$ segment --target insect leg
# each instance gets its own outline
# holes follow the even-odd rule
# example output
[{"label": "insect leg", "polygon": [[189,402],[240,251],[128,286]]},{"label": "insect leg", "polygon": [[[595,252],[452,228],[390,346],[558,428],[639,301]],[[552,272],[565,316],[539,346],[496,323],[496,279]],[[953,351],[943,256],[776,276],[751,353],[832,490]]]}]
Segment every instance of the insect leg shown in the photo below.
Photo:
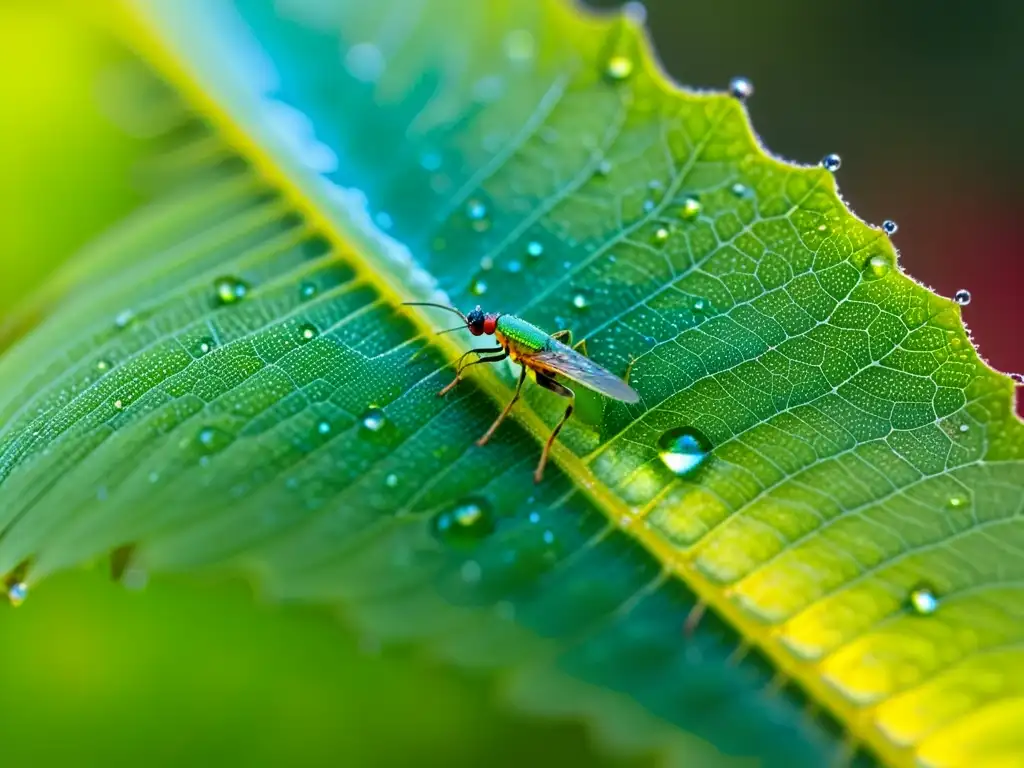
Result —
[{"label": "insect leg", "polygon": [[[438,397],[443,396],[460,383],[463,373],[467,367],[483,363],[500,362],[508,357],[508,352],[502,349],[502,354],[490,356],[482,356],[477,360],[467,363],[459,365],[455,379],[438,392]],[[485,352],[490,350],[481,350]]]},{"label": "insect leg", "polygon": [[545,467],[551,447],[559,432],[574,410],[574,392],[570,389],[548,376],[538,372],[535,376],[537,384],[564,397],[569,398],[571,401],[560,421],[555,426],[544,447],[537,467],[534,474],[534,479],[537,484],[542,480]]},{"label": "insect leg", "polygon": [[523,366],[515,392],[513,397],[505,407],[483,436],[477,440],[476,445],[481,447],[485,445],[520,397],[522,388],[527,376],[527,367]]}]

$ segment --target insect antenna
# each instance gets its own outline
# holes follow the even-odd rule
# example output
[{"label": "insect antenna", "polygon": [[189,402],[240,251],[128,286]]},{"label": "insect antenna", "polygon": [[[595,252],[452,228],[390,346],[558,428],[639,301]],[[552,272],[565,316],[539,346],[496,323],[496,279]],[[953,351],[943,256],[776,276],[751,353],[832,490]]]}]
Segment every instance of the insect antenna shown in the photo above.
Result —
[{"label": "insect antenna", "polygon": [[460,325],[460,326],[447,329],[436,332],[434,335],[442,335],[444,334],[462,330],[466,330],[466,325]]},{"label": "insect antenna", "polygon": [[466,323],[468,323],[466,316],[459,310],[453,307],[437,303],[427,302],[403,302],[402,306],[427,306],[442,309],[453,313],[457,315]]}]

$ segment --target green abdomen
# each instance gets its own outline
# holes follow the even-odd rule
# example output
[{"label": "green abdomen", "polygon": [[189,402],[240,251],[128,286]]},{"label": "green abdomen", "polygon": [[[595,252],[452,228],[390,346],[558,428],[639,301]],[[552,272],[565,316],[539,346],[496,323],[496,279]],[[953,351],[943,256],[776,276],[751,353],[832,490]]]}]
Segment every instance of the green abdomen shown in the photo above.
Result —
[{"label": "green abdomen", "polygon": [[536,326],[520,318],[510,315],[500,315],[497,321],[496,331],[508,339],[510,343],[520,348],[534,352],[544,350],[550,335]]}]

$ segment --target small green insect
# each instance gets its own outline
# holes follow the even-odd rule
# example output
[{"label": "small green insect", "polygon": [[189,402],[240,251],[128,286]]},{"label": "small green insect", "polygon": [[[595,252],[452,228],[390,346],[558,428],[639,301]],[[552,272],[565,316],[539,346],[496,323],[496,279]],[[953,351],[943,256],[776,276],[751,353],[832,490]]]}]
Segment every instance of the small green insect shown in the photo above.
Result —
[{"label": "small green insect", "polygon": [[[442,397],[459,384],[467,367],[483,363],[495,363],[508,359],[521,365],[522,371],[513,397],[486,432],[477,441],[478,447],[486,444],[520,397],[528,371],[539,385],[571,401],[546,442],[534,475],[535,482],[541,482],[551,447],[559,432],[574,410],[575,392],[555,379],[562,376],[608,397],[629,403],[638,402],[639,396],[627,383],[559,340],[570,336],[570,331],[561,331],[551,334],[520,318],[506,314],[483,312],[479,305],[467,314],[446,305],[424,302],[406,302],[410,306],[428,306],[446,310],[459,316],[465,324],[439,332],[446,333],[467,328],[473,336],[493,335],[499,346],[473,349],[465,353],[457,360],[456,378],[437,393]],[[467,363],[466,358],[474,354],[479,357]]]}]

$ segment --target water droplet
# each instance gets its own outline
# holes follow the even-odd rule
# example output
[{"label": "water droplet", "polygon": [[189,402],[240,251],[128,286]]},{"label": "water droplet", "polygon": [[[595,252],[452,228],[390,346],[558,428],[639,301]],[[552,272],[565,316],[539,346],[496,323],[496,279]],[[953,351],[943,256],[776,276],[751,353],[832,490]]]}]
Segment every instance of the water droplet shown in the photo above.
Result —
[{"label": "water droplet", "polygon": [[106,360],[100,359],[96,364],[96,370],[101,373],[105,373],[112,367],[112,363]]},{"label": "water droplet", "polygon": [[313,283],[305,282],[300,285],[300,289],[299,291],[301,299],[308,300],[314,297],[317,292],[317,286]]},{"label": "water droplet", "polygon": [[487,283],[483,279],[477,278],[472,281],[469,288],[470,293],[475,296],[479,296],[486,293],[488,289]]},{"label": "water droplet", "polygon": [[963,506],[967,503],[967,498],[961,495],[952,495],[947,501],[947,506],[954,509],[959,508]]},{"label": "water droplet", "polygon": [[191,350],[193,357],[199,358],[209,353],[215,344],[211,338],[203,338],[198,340],[192,345]]},{"label": "water droplet", "polygon": [[375,405],[371,405],[361,418],[361,423],[364,428],[371,432],[379,432],[385,425],[387,420],[386,415],[380,407]]},{"label": "water droplet", "polygon": [[600,162],[596,169],[597,176],[606,177],[613,171],[613,163],[606,159]]},{"label": "water droplet", "polygon": [[17,607],[23,604],[27,598],[28,594],[28,585],[23,582],[18,582],[9,586],[8,591],[8,598],[10,603],[13,607]]},{"label": "water droplet", "polygon": [[938,599],[930,588],[926,587],[918,587],[911,592],[909,598],[910,605],[914,612],[919,615],[931,615],[936,611],[939,605]]},{"label": "water droplet", "polygon": [[480,258],[479,266],[482,271],[489,271],[493,269],[494,263],[493,258],[489,256],[485,256]]},{"label": "water droplet", "polygon": [[572,303],[574,307],[581,310],[586,308],[590,305],[587,298],[583,293],[578,293],[573,296]]},{"label": "water droplet", "polygon": [[332,428],[330,422],[326,420],[320,420],[317,424],[317,432],[321,435],[326,435],[330,433]]},{"label": "water droplet", "polygon": [[632,60],[626,56],[620,55],[615,55],[608,60],[605,69],[605,74],[608,79],[615,82],[623,81],[627,79],[632,75],[634,68],[634,64]]},{"label": "water droplet", "polygon": [[892,220],[885,220],[882,225],[883,231],[888,235],[894,235],[898,230],[898,226],[896,222]]},{"label": "water droplet", "polygon": [[1013,382],[1019,386],[1024,385],[1024,374],[1020,373],[1010,373],[1009,376]]},{"label": "water droplet", "polygon": [[543,245],[537,241],[532,241],[527,244],[526,251],[529,256],[536,259],[543,255],[544,251]]},{"label": "water droplet", "polygon": [[702,206],[700,202],[695,198],[689,197],[684,202],[679,212],[679,216],[686,221],[691,221],[697,218],[701,212]]},{"label": "water droplet", "polygon": [[528,31],[519,29],[509,32],[504,39],[504,48],[506,56],[510,61],[519,62],[524,62],[533,58],[535,51],[535,42],[532,34]]},{"label": "water droplet", "polygon": [[116,329],[125,329],[135,320],[135,313],[130,309],[124,309],[115,316],[114,322]]},{"label": "water droplet", "polygon": [[742,183],[736,182],[730,188],[733,195],[738,198],[744,198],[748,196],[750,192],[750,189]]},{"label": "water droplet", "polygon": [[244,299],[248,292],[249,285],[239,278],[228,276],[215,279],[214,286],[216,301],[221,305],[228,305],[236,303]]},{"label": "water droplet", "polygon": [[657,243],[664,243],[669,239],[670,233],[668,229],[664,227],[660,227],[653,233],[652,240]]},{"label": "water droplet", "polygon": [[487,207],[482,201],[474,199],[468,202],[466,208],[467,216],[472,220],[482,220],[486,218],[487,214]]},{"label": "water droplet", "polygon": [[754,91],[753,83],[747,78],[743,77],[735,77],[730,81],[729,90],[731,95],[739,100],[744,101],[753,95]]},{"label": "water droplet", "polygon": [[224,430],[217,427],[203,427],[197,434],[197,441],[201,450],[206,453],[214,453],[222,450],[228,446],[234,439],[232,434]]},{"label": "water droplet", "polygon": [[310,323],[305,323],[299,326],[300,336],[303,342],[311,341],[319,335],[319,331],[316,326]]},{"label": "water droplet", "polygon": [[155,471],[151,471],[148,475],[148,481],[154,484],[158,482],[160,478],[159,472]]},{"label": "water droplet", "polygon": [[522,263],[517,260],[509,260],[505,266],[506,271],[512,274],[520,273],[522,269]]},{"label": "water droplet", "polygon": [[658,443],[659,456],[663,463],[675,474],[679,476],[685,476],[696,470],[704,461],[710,453],[710,443],[699,431],[691,427],[681,427],[667,431],[659,438]]},{"label": "water droplet", "polygon": [[697,299],[694,303],[693,307],[695,311],[703,311],[705,308],[705,302],[701,299]]},{"label": "water droplet", "polygon": [[116,399],[113,404],[115,408],[115,409],[119,410],[123,409],[125,405],[122,399]]},{"label": "water droplet", "polygon": [[821,164],[826,170],[833,173],[838,171],[840,169],[842,162],[841,158],[838,154],[832,153],[827,155],[822,159]]},{"label": "water droplet", "polygon": [[378,211],[374,216],[374,221],[380,229],[387,231],[393,228],[394,224],[392,216],[388,213],[384,211]]},{"label": "water droplet", "polygon": [[953,299],[959,306],[967,306],[971,301],[971,292],[965,289],[960,289],[954,294]]},{"label": "water droplet", "polygon": [[468,500],[460,503],[452,509],[444,511],[434,517],[431,526],[434,534],[443,541],[450,544],[471,543],[486,537],[494,531],[495,522],[487,505],[480,501]]},{"label": "water droplet", "polygon": [[554,544],[555,538],[555,534],[550,529],[543,531],[542,538],[545,543],[549,545]]},{"label": "water droplet", "polygon": [[536,524],[540,522],[541,516],[539,512],[534,511],[529,514],[528,519],[531,524]]},{"label": "water droplet", "polygon": [[390,488],[394,488],[398,486],[399,480],[397,474],[391,473],[386,476],[385,481],[385,485]]},{"label": "water droplet", "polygon": [[884,276],[890,271],[890,265],[888,260],[880,256],[874,256],[869,260],[868,265],[869,269],[874,276],[879,278]]}]

